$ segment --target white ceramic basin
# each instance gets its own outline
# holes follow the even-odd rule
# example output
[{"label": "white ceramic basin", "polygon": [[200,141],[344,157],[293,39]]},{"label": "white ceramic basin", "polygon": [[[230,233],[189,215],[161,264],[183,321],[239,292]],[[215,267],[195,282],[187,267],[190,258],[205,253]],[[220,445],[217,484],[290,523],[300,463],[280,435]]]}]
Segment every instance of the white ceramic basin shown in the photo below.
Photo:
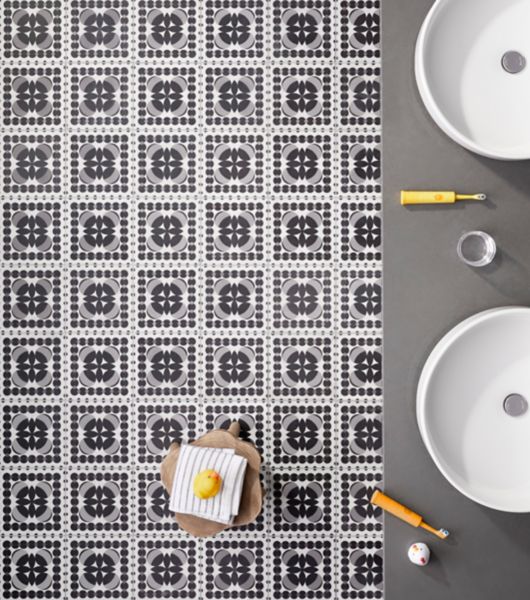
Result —
[{"label": "white ceramic basin", "polygon": [[[419,382],[417,394],[417,419],[422,438],[433,460],[450,483],[468,497],[488,507],[511,512],[530,512],[530,408],[524,413],[524,403],[518,398],[509,406],[505,406],[505,398],[517,393],[530,402],[530,308],[510,307],[490,310],[470,317],[455,327],[440,340],[426,362]],[[511,410],[519,416],[511,416],[505,410]]]},{"label": "white ceramic basin", "polygon": [[[436,0],[424,22],[417,40],[415,62],[416,78],[420,93],[427,109],[438,126],[457,143],[474,152],[492,158],[511,160],[530,159],[530,0]],[[526,66],[517,73],[509,73],[502,66],[503,57],[509,52],[516,52],[526,59]],[[517,69],[522,66],[515,61]]]}]

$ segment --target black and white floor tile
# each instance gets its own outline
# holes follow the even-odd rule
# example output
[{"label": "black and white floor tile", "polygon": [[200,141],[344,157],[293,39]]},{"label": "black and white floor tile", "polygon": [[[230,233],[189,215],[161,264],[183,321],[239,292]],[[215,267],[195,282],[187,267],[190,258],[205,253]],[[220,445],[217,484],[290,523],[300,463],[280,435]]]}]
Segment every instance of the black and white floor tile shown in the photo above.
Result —
[{"label": "black and white floor tile", "polygon": [[[170,598],[382,599],[382,519],[368,499],[382,479],[381,292],[381,156],[379,0],[5,0],[1,3],[3,142],[1,228],[2,357],[1,436],[3,598]],[[191,440],[208,429],[226,426],[238,418],[244,438],[254,441],[264,457],[263,482],[267,490],[264,512],[253,525],[206,540],[191,539],[174,523],[158,473],[160,462],[173,440]]]}]

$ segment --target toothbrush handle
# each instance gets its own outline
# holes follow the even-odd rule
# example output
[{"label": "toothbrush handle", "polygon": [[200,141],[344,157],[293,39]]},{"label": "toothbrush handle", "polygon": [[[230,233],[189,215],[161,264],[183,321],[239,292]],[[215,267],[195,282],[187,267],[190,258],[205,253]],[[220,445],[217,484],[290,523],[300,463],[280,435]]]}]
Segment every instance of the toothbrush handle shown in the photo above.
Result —
[{"label": "toothbrush handle", "polygon": [[371,498],[371,502],[396,517],[406,522],[414,527],[418,527],[422,521],[422,517],[405,506],[396,501],[377,489]]},{"label": "toothbrush handle", "polygon": [[455,191],[413,191],[403,190],[401,193],[401,204],[404,205],[431,204],[451,204],[455,202],[457,197]]}]

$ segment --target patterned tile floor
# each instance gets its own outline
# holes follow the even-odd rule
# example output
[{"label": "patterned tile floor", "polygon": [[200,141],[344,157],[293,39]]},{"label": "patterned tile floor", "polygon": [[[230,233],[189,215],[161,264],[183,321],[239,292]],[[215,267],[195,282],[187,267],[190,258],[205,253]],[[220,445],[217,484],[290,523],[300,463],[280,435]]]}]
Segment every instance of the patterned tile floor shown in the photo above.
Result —
[{"label": "patterned tile floor", "polygon": [[[3,104],[2,235],[3,346],[1,415],[3,598],[382,598],[382,517],[367,501],[382,475],[380,140],[379,4],[378,0],[2,0],[1,12]],[[212,427],[224,427],[235,417],[264,454],[265,510],[254,525],[207,540],[189,539],[174,524],[157,474],[161,458],[173,439],[189,440]]]}]

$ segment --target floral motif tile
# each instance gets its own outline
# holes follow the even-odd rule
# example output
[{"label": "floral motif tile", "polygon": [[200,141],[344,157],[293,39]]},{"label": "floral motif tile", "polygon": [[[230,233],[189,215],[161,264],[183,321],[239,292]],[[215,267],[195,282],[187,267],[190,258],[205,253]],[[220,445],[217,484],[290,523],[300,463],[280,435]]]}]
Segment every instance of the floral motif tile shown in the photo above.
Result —
[{"label": "floral motif tile", "polygon": [[362,541],[342,542],[341,553],[341,597],[348,599],[366,598],[383,599],[383,557],[381,541]]},{"label": "floral motif tile", "polygon": [[70,492],[72,500],[71,529],[75,531],[125,531],[129,528],[128,519],[128,490],[129,482],[127,474],[114,472],[112,473],[73,473],[70,478]]},{"label": "floral motif tile", "polygon": [[[383,598],[382,515],[368,500],[383,480],[381,98],[380,0],[3,0],[0,9],[3,145],[0,241],[1,347],[0,445],[3,571],[0,598],[101,599],[145,600],[154,598],[298,600]],[[226,429],[237,420],[243,440],[255,444],[262,457],[261,482],[266,492],[262,514],[253,523],[207,540],[190,539],[177,525],[159,475],[160,464],[172,444],[190,442],[212,428]]]},{"label": "floral motif tile", "polygon": [[196,590],[196,576],[197,566],[196,545],[194,541],[186,542],[152,541],[140,541],[138,549],[138,561],[146,567],[141,569],[138,588],[139,596],[143,598],[167,598],[169,594],[173,598],[194,598]]},{"label": "floral motif tile", "polygon": [[59,541],[27,539],[23,540],[4,541],[3,548],[4,559],[6,567],[4,571],[4,598],[19,598],[21,588],[26,598],[60,598],[61,545]]},{"label": "floral motif tile", "polygon": [[38,58],[57,59],[61,57],[61,40],[66,24],[66,17],[62,13],[60,0],[6,0],[3,4],[4,57],[18,59],[31,59]]},{"label": "floral motif tile", "polygon": [[4,515],[4,528],[5,532],[52,531],[59,531],[61,526],[61,475],[57,473],[5,473],[3,477]]},{"label": "floral motif tile", "polygon": [[69,423],[71,428],[70,439],[69,457],[71,462],[81,464],[97,464],[108,463],[119,464],[128,462],[130,445],[128,434],[130,423],[127,406],[121,405],[105,405],[100,402],[96,404],[77,404],[70,407]]},{"label": "floral motif tile", "polygon": [[215,592],[216,597],[223,598],[262,598],[264,594],[264,541],[251,541],[227,542],[206,542],[206,555],[207,589]]},{"label": "floral motif tile", "polygon": [[312,598],[319,599],[329,597],[332,589],[331,564],[331,541],[323,539],[320,534],[315,541],[276,541],[273,545],[274,569],[274,592],[278,597],[308,599]]}]

